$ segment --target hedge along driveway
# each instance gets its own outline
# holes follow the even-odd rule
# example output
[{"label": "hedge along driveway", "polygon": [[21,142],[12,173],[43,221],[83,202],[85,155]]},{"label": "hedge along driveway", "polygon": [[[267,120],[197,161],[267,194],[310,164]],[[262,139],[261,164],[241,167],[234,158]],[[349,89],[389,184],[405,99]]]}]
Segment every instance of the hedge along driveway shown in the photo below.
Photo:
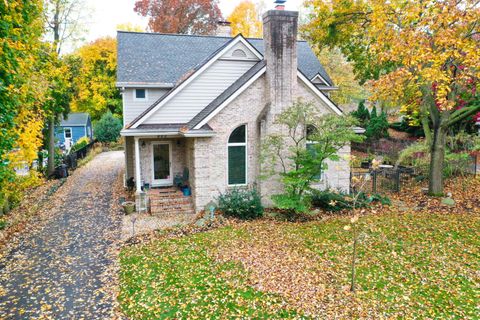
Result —
[{"label": "hedge along driveway", "polygon": [[123,151],[101,153],[84,167],[77,170],[52,198],[50,203],[45,209],[49,218],[38,222],[38,226],[21,235],[21,241],[12,247],[8,254],[0,258],[0,314],[6,318],[23,318],[27,319],[41,317],[59,319],[102,319],[110,317],[113,311],[113,297],[103,291],[106,283],[105,277],[113,262],[113,257],[108,253],[118,238],[121,214],[116,209],[113,187],[123,166]]}]

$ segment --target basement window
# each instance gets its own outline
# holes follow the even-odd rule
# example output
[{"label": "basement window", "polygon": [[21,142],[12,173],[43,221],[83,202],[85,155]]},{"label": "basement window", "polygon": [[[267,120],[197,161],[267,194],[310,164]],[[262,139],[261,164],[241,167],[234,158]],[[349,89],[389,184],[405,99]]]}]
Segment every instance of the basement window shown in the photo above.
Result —
[{"label": "basement window", "polygon": [[135,93],[134,94],[135,100],[147,100],[147,94],[146,89],[135,89]]}]

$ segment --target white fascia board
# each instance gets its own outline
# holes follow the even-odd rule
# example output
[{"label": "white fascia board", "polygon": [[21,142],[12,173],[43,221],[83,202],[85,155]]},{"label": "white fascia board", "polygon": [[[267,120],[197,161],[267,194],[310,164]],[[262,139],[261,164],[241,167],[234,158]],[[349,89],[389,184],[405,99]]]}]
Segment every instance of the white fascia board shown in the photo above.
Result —
[{"label": "white fascia board", "polygon": [[324,93],[323,93],[307,78],[306,78],[304,74],[299,71],[297,72],[298,76],[307,86],[308,87],[323,101],[324,101],[326,105],[332,109],[335,113],[339,115],[343,115],[343,113],[331,100],[326,97]]},{"label": "white fascia board", "polygon": [[211,113],[204,119],[198,124],[193,128],[195,129],[199,129],[206,124],[226,106],[230,103],[244,91],[254,82],[262,75],[264,74],[266,70],[266,66],[258,71],[254,76],[235,92],[219,106]]},{"label": "white fascia board", "polygon": [[206,70],[216,61],[222,56],[231,48],[239,42],[244,43],[247,47],[247,48],[251,49],[253,53],[261,59],[263,58],[257,50],[245,40],[241,34],[235,38],[225,47],[199,69],[177,87],[163,100],[160,103],[147,113],[133,125],[132,124],[131,128],[136,128],[157,111],[175,96],[180,92],[189,84],[201,74]]},{"label": "white fascia board", "polygon": [[319,90],[324,91],[332,91],[339,90],[339,87],[327,86],[321,86],[321,85],[319,86],[315,84],[314,83]]},{"label": "white fascia board", "polygon": [[326,86],[330,86],[330,84],[318,73],[317,72],[316,76],[311,79],[312,82],[317,78],[321,80]]},{"label": "white fascia board", "polygon": [[196,131],[188,131],[184,133],[181,134],[185,137],[212,137],[216,135],[216,132],[208,131],[194,132]]},{"label": "white fascia board", "polygon": [[177,136],[181,136],[179,132],[178,131],[164,132],[154,131],[148,130],[142,131],[144,130],[130,130],[126,129],[128,130],[123,130],[120,132],[121,136],[128,137],[134,136],[135,137],[145,137],[166,136],[173,136],[171,137]]},{"label": "white fascia board", "polygon": [[131,82],[116,82],[116,87],[121,88],[155,88],[166,89],[173,88],[175,84],[169,83],[145,83],[137,82],[139,83]]}]

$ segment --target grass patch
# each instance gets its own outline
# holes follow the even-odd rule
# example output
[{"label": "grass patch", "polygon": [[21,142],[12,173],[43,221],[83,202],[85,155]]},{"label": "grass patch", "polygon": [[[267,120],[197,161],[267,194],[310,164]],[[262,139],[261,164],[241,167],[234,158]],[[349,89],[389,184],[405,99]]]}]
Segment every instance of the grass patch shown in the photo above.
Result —
[{"label": "grass patch", "polygon": [[357,267],[358,293],[354,296],[348,291],[351,253],[351,233],[342,229],[350,220],[346,217],[333,217],[326,220],[306,223],[293,223],[265,221],[254,221],[179,238],[161,238],[150,243],[126,248],[121,252],[121,292],[119,297],[122,308],[132,319],[186,318],[294,318],[306,315],[345,318],[431,318],[474,319],[478,317],[480,254],[480,238],[478,234],[480,219],[479,214],[384,213],[362,217],[359,222],[360,240]]},{"label": "grass patch", "polygon": [[204,233],[178,239],[165,239],[149,245],[136,246],[123,250],[121,257],[121,291],[119,298],[122,308],[126,315],[134,319],[197,318],[230,318],[234,317],[263,318],[281,317],[286,318],[296,317],[296,313],[285,308],[285,304],[281,298],[276,295],[264,293],[256,290],[247,284],[247,276],[245,270],[237,262],[216,262],[208,253],[208,248],[215,242],[225,240],[225,236],[241,236],[241,230],[223,229],[219,232]]}]

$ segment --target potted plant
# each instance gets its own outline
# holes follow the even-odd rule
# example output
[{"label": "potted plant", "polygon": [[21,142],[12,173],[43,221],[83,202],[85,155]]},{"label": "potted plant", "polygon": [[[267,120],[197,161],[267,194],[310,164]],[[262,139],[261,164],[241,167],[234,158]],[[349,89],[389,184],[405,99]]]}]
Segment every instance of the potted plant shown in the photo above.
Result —
[{"label": "potted plant", "polygon": [[126,215],[132,214],[135,210],[135,202],[130,201],[126,201],[122,203],[122,206]]}]

